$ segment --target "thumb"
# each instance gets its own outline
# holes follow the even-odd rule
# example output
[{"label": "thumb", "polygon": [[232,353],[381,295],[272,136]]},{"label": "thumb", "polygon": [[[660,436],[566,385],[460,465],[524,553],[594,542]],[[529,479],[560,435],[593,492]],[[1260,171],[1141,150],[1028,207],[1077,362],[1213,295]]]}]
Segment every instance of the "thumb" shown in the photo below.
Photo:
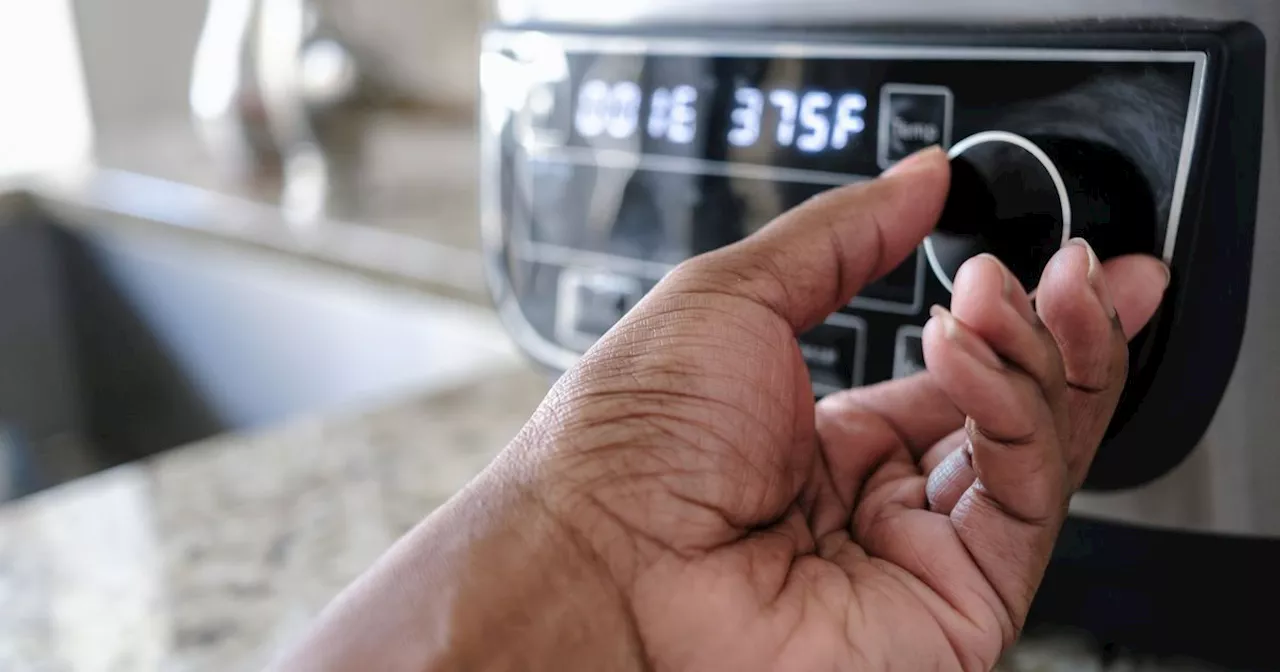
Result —
[{"label": "thumb", "polygon": [[793,209],[747,239],[702,256],[678,268],[668,279],[683,289],[702,289],[744,297],[763,305],[788,322],[796,333],[803,332],[826,319],[855,296],[865,285],[897,267],[933,229],[943,209],[949,187],[950,167],[944,152],[934,146],[905,159],[877,179],[828,191]]}]

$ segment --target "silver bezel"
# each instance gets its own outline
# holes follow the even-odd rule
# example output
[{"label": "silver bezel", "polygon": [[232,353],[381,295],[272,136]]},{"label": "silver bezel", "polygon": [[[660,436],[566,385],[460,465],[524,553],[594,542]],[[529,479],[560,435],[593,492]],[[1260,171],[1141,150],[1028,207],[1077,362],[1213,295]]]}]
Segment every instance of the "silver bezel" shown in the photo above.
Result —
[{"label": "silver bezel", "polygon": [[[1171,262],[1176,246],[1202,112],[1207,56],[1203,51],[1155,51],[1151,50],[936,46],[812,43],[791,40],[695,39],[671,37],[639,37],[563,32],[540,32],[540,36],[554,40],[566,52],[622,53],[707,56],[782,56],[800,58],[858,58],[872,60],[902,59],[1070,62],[1193,63],[1190,97],[1163,251],[1164,261]],[[490,132],[487,108],[482,103],[480,132],[481,160],[481,228],[488,274],[500,317],[518,344],[543,365],[562,371],[572,367],[582,355],[543,338],[528,321],[512,292],[505,265],[500,183],[501,150],[498,132]],[[511,45],[516,37],[538,31],[498,29],[484,35],[483,52],[490,53]],[[671,267],[628,258],[627,265],[643,269],[649,277],[669,271]],[[582,252],[577,259],[612,263],[623,258]],[[560,257],[580,254],[570,249],[549,250]],[[875,176],[847,175],[845,182],[871,179]],[[623,270],[613,264],[606,269],[616,272]]]}]

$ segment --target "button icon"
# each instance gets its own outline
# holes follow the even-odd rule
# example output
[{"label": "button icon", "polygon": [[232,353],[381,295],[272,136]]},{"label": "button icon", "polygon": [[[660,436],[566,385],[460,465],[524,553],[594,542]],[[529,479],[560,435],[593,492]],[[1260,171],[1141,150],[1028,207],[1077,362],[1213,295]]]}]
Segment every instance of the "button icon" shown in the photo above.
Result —
[{"label": "button icon", "polygon": [[613,327],[643,297],[644,291],[641,282],[636,278],[600,271],[587,271],[569,268],[561,272],[557,302],[556,336],[562,345],[585,352]]},{"label": "button icon", "polygon": [[926,370],[922,339],[923,329],[917,326],[904,326],[898,330],[895,347],[894,379],[906,378]]},{"label": "button icon", "polygon": [[864,288],[862,292],[850,302],[849,308],[906,315],[916,315],[922,310],[924,301],[925,275],[927,263],[923,247],[920,247],[899,266],[880,279]]},{"label": "button icon", "polygon": [[885,84],[881,90],[878,137],[878,164],[884,170],[916,151],[933,145],[950,146],[952,127],[954,100],[951,90],[944,86],[909,84]]},{"label": "button icon", "polygon": [[815,395],[821,397],[862,385],[866,344],[866,322],[859,317],[847,315],[833,315],[826,323],[799,337],[800,350],[809,367]]}]

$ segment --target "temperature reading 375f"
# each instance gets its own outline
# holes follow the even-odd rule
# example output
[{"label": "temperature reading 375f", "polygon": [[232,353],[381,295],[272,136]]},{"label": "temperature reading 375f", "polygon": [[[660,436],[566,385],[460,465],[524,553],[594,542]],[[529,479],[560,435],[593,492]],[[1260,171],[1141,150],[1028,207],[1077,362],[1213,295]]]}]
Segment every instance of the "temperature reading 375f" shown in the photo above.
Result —
[{"label": "temperature reading 375f", "polygon": [[[766,131],[779,146],[796,148],[805,153],[818,153],[829,149],[840,150],[848,146],[853,139],[864,131],[866,126],[863,114],[867,107],[867,100],[863,94],[854,92],[839,95],[823,90],[811,90],[801,94],[788,89],[775,89],[766,93],[757,88],[741,87],[735,91],[736,108],[731,112],[732,127],[728,137],[730,144],[739,147],[753,147],[759,142]],[[770,119],[769,128],[765,129],[766,119]]]}]

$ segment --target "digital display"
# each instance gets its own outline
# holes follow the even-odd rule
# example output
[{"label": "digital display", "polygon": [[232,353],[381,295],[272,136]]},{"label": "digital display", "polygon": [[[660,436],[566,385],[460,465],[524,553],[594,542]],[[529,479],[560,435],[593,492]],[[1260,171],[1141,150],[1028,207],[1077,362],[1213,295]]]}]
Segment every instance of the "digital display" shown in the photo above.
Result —
[{"label": "digital display", "polygon": [[[725,140],[736,148],[752,148],[763,141],[781,149],[793,147],[804,153],[844,150],[867,129],[864,114],[869,104],[861,92],[835,92],[818,89],[804,91],[782,88],[766,90],[749,86],[735,88]],[[579,86],[573,117],[575,131],[579,137],[590,140],[606,135],[617,140],[630,140],[643,130],[649,138],[682,145],[693,144],[698,138],[698,88],[688,84],[644,90],[637,82],[592,79]]]},{"label": "digital display", "polygon": [[[747,236],[785,211],[830,188],[873,177],[919,149],[936,144],[943,146],[983,130],[1000,129],[1032,138],[1045,134],[1073,133],[1082,123],[1105,124],[1109,110],[1123,110],[1133,99],[1119,94],[1158,76],[1170,91],[1187,88],[1193,70],[1187,63],[927,60],[910,58],[804,57],[789,52],[719,54],[682,44],[687,53],[667,53],[637,44],[614,50],[545,47],[526,71],[539,78],[531,82],[512,135],[524,158],[514,165],[529,217],[524,232],[530,242],[560,250],[572,249],[655,263],[648,274]],[[866,291],[854,307],[889,311],[917,309],[920,268],[907,265]],[[1172,183],[1153,184],[1161,203],[1167,203]],[[1115,143],[1138,142],[1142,138],[1112,129]],[[1085,98],[1108,103],[1075,109]],[[1107,128],[1125,128],[1119,119]]]},{"label": "digital display", "polygon": [[[537,98],[544,103],[532,115],[531,125],[539,134],[539,146],[618,151],[646,156],[671,157],[743,165],[772,166],[836,174],[869,175],[877,174],[875,97],[878,89],[874,63],[850,60],[752,57],[647,55],[627,53],[568,53],[565,79],[547,85]],[[827,187],[842,183],[838,178],[828,177]],[[943,131],[940,120],[933,126],[940,139]]]}]

